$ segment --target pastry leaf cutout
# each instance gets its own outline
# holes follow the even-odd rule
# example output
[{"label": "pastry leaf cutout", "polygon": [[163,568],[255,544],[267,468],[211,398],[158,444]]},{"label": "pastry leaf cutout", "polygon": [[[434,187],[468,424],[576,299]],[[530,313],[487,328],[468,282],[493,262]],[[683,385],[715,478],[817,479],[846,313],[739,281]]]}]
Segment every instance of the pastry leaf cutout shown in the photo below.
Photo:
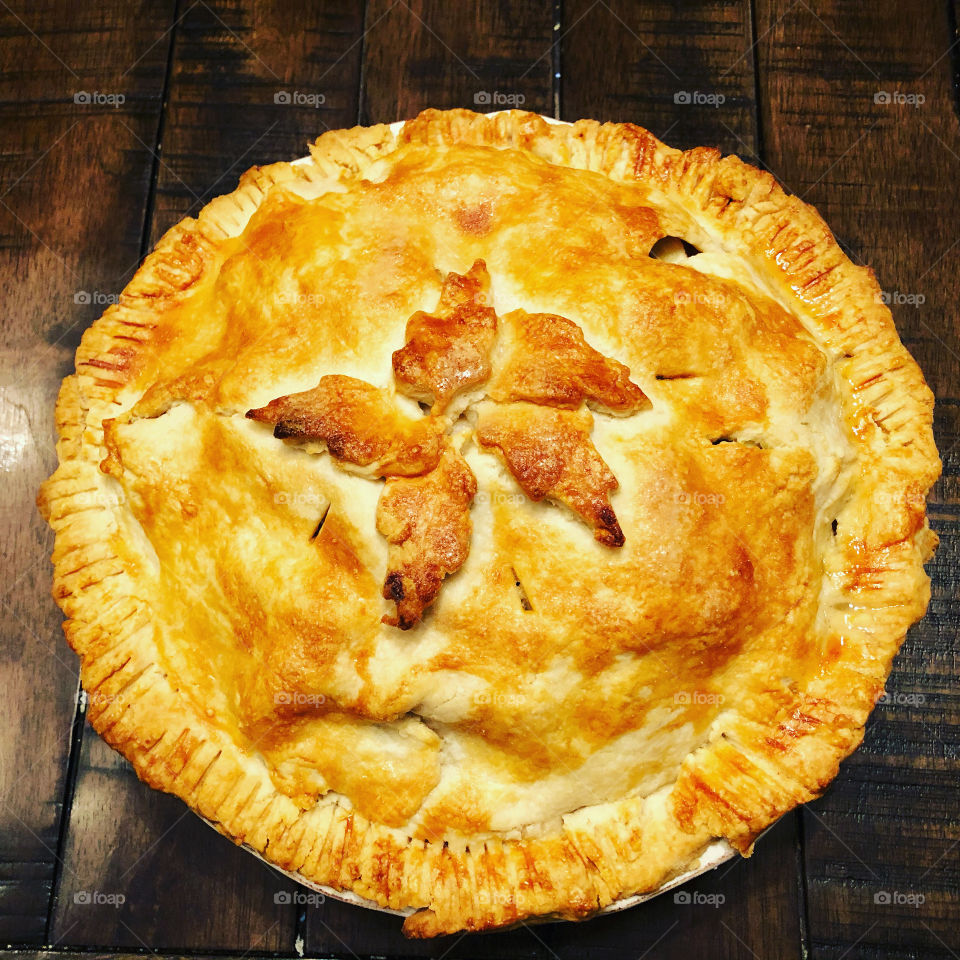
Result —
[{"label": "pastry leaf cutout", "polygon": [[417,312],[407,321],[405,345],[392,355],[396,390],[431,407],[429,414],[417,419],[400,410],[387,391],[349,376],[324,376],[312,390],[278,397],[263,407],[247,411],[247,417],[273,426],[276,438],[307,445],[311,452],[327,451],[342,469],[386,481],[377,506],[376,525],[390,546],[383,595],[396,604],[396,616],[383,616],[383,622],[406,630],[415,625],[438,595],[443,580],[462,566],[469,552],[472,529],[470,508],[477,489],[475,476],[445,435],[463,410],[455,411],[458,397],[478,410],[476,437],[481,448],[497,453],[531,501],[547,499],[565,506],[593,529],[596,540],[609,547],[621,547],[625,539],[609,499],[619,482],[590,440],[594,417],[582,405],[624,417],[651,406],[643,391],[629,379],[629,368],[588,345],[579,326],[565,317],[516,310],[502,317],[502,330],[490,301],[490,278],[483,260],[477,260],[466,274],[448,273],[434,313]]},{"label": "pastry leaf cutout", "polygon": [[491,376],[490,356],[497,330],[497,317],[489,302],[490,281],[484,262],[478,259],[466,275],[451,273],[444,282],[439,304],[433,315],[418,311],[407,321],[405,346],[393,353],[392,362],[397,389],[416,400],[432,404],[432,414],[444,412],[456,394],[483,383]]},{"label": "pastry leaf cutout", "polygon": [[529,498],[536,502],[545,498],[565,505],[593,528],[596,539],[607,546],[620,547],[626,541],[607,495],[618,487],[617,479],[589,439],[594,420],[588,411],[570,411],[523,402],[505,404],[485,403],[480,406],[477,431],[478,442],[483,447],[495,449]]},{"label": "pastry leaf cutout", "polygon": [[400,411],[383,391],[364,381],[343,375],[330,375],[322,378],[317,386],[309,390],[280,397],[261,408],[248,410],[247,418],[274,425],[274,436],[280,439],[323,445],[340,464],[347,464],[372,477],[417,476],[433,469],[439,461],[443,447],[443,426],[433,418],[413,418]]},{"label": "pastry leaf cutout", "polygon": [[475,476],[461,455],[449,444],[437,466],[420,477],[388,479],[378,503],[376,515],[377,529],[389,543],[388,568],[383,590],[384,597],[396,603],[396,617],[384,617],[385,623],[407,630],[420,620],[426,607],[436,599],[444,578],[460,568],[468,555],[472,530],[470,507],[477,489]]},{"label": "pastry leaf cutout", "polygon": [[571,409],[579,408],[584,401],[591,407],[616,415],[631,415],[649,407],[650,402],[641,389],[629,380],[629,369],[617,361],[607,357],[587,344],[579,326],[567,318],[549,314],[531,314],[518,309],[502,317],[505,346],[503,359],[488,389],[489,396],[498,402],[523,401]]}]

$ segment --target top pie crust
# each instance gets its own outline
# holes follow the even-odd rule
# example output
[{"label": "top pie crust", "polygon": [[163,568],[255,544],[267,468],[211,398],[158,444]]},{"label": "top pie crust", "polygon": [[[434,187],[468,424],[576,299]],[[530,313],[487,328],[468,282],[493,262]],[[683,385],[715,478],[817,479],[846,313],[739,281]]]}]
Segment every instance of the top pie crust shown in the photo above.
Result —
[{"label": "top pie crust", "polygon": [[[897,334],[872,272],[848,262],[818,214],[760,171],[711,149],[673,150],[633,124],[554,125],[523,111],[488,115],[427,111],[397,131],[383,125],[321,135],[308,162],[251,169],[231,193],[167,232],[118,300],[85,334],[57,405],[60,464],[38,499],[56,534],[54,595],[66,615],[65,633],[80,657],[92,724],[152,786],[177,794],[222,830],[286,869],[395,909],[414,908],[403,929],[414,937],[510,924],[531,916],[581,917],[680,874],[718,837],[745,853],[769,822],[821,791],[857,744],[907,628],[924,613],[930,590],[922,566],[936,544],[925,518],[925,494],[940,472],[931,430],[933,397]],[[418,477],[344,469],[327,446],[286,442],[244,414],[330,376],[359,379],[381,391],[403,430],[425,432],[414,395],[444,420],[436,456],[461,479],[464,559],[411,630],[398,630],[383,579],[401,520],[381,517],[379,494]],[[394,370],[412,318],[436,317],[447,275],[465,276],[479,259],[489,272],[489,302],[498,322],[491,377],[428,395],[415,350]],[[539,347],[511,368],[517,337],[547,315],[575,324],[592,350],[622,367],[648,402],[626,413],[592,402],[529,399]],[[586,489],[566,454],[551,477],[513,474],[503,445],[546,421],[579,431],[608,470],[592,473],[622,528],[622,545],[606,542],[568,504]],[[649,256],[663,236],[681,237],[702,252],[678,263]]]}]

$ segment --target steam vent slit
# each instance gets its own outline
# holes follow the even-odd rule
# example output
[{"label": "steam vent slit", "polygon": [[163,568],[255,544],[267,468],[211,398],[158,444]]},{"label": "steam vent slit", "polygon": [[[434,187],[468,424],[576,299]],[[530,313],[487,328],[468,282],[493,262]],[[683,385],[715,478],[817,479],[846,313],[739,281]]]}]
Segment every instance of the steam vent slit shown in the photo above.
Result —
[{"label": "steam vent slit", "polygon": [[320,518],[314,531],[310,538],[311,541],[316,540],[322,529],[330,511],[331,505],[328,504]]},{"label": "steam vent slit", "polygon": [[510,566],[510,572],[514,580],[515,586],[517,590],[521,606],[524,612],[532,612],[533,608],[525,589],[514,567]]}]

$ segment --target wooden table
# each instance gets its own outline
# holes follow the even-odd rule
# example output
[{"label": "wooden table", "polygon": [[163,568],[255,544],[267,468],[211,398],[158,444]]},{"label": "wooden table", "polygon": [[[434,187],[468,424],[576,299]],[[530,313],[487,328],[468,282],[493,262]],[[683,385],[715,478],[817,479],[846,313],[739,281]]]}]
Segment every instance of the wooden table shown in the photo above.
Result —
[{"label": "wooden table", "polygon": [[[170,0],[139,4],[0,0],[3,123],[0,127],[0,261],[4,292],[0,458],[3,474],[3,641],[0,664],[0,944],[28,956],[77,950],[245,955],[380,956],[579,958],[946,958],[960,955],[960,824],[957,817],[960,708],[957,687],[960,358],[956,320],[960,291],[960,132],[958,128],[956,4],[941,0],[817,3],[813,0],[683,2],[366,0],[293,4],[275,0]],[[713,897],[713,905],[687,906],[668,895],[633,910],[580,925],[557,924],[428,943],[406,942],[395,918],[328,901],[318,906],[292,903],[293,885],[210,830],[176,799],[148,790],[87,726],[77,700],[77,663],[61,637],[59,613],[49,598],[51,536],[34,509],[35,488],[54,466],[52,401],[82,332],[129,280],[140,259],[168,226],[232,186],[247,166],[302,155],[306,140],[329,128],[411,117],[423,107],[497,106],[503,99],[549,115],[635,121],[675,146],[714,144],[759,163],[823,213],[852,259],[875,267],[904,339],[939,397],[935,429],[946,469],[931,498],[931,522],[940,535],[929,615],[908,637],[863,743],[822,799],[783,819],[759,844],[755,856],[702,877],[688,888]]]}]

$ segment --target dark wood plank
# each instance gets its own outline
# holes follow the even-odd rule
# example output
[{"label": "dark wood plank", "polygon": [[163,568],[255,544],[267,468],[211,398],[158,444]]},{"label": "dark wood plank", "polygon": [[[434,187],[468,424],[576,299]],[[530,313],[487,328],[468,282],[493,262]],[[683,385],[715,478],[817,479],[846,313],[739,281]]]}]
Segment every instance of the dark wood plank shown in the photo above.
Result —
[{"label": "dark wood plank", "polygon": [[514,106],[553,116],[552,47],[554,35],[551,4],[529,0],[507,4],[486,0],[468,4],[445,3],[440,0],[419,0],[410,4],[393,0],[371,0],[367,7],[361,114],[363,124],[413,118],[421,109],[465,107],[483,112]]},{"label": "dark wood plank", "polygon": [[447,960],[472,958],[512,958],[527,960],[549,956],[530,929],[519,929],[501,933],[444,937],[427,941],[408,940],[401,934],[402,918],[338,902],[328,898],[324,903],[308,906],[305,911],[306,949],[309,955],[411,957],[432,957]]},{"label": "dark wood plank", "polygon": [[[0,950],[0,960],[58,960],[65,957],[78,955],[48,948],[24,949],[6,947]],[[189,953],[190,960],[258,960],[265,957],[276,957],[278,954],[265,954],[254,949],[248,952],[226,953]],[[92,949],[81,953],[85,960],[143,960],[144,953],[131,951],[107,951]],[[173,955],[156,953],[155,956],[171,956]]]},{"label": "dark wood plank", "polygon": [[135,949],[215,948],[260,952],[276,950],[292,951],[295,920],[291,882],[206,826],[180,799],[155,792],[139,782],[128,763],[89,729],[83,745],[75,799],[71,814],[51,942],[57,946],[88,946]]},{"label": "dark wood plank", "polygon": [[[909,31],[895,9],[811,8],[802,2],[785,8],[759,1],[757,29],[766,107],[760,137],[751,122],[750,39],[743,4],[642,5],[564,4],[563,115],[636,120],[680,147],[711,142],[749,157],[764,143],[767,165],[790,186],[819,206],[854,256],[875,264],[885,289],[925,298],[923,305],[893,305],[898,323],[940,397],[936,431],[947,469],[931,512],[943,541],[934,565],[934,604],[925,623],[911,634],[864,744],[827,797],[804,813],[812,955],[830,957],[947,956],[956,951],[958,861],[956,798],[957,717],[956,676],[958,463],[956,301],[957,253],[941,212],[956,204],[957,129],[951,92],[946,15],[938,3],[912,13]],[[14,732],[0,754],[3,811],[0,871],[0,919],[12,939],[34,939],[52,859],[31,854],[56,836],[56,810],[70,730],[72,659],[59,639],[53,607],[43,613],[48,571],[23,574],[24,562],[48,550],[40,524],[24,527],[32,490],[52,463],[48,437],[52,392],[77,339],[75,308],[85,322],[101,312],[95,304],[71,304],[78,290],[112,294],[122,286],[135,259],[143,208],[108,185],[148,181],[151,108],[148,78],[162,79],[163,32],[141,15],[138,35],[156,45],[130,73],[142,96],[69,131],[72,112],[49,99],[78,73],[85,89],[107,91],[116,64],[102,52],[123,33],[107,12],[56,11],[56,29],[38,30],[39,42],[16,19],[52,24],[54,11],[33,5],[4,20],[0,112],[41,116],[5,126],[0,182],[14,187],[4,210],[4,267],[17,285],[5,354],[3,431],[17,440],[24,487],[5,519],[6,650],[14,650],[2,730]],[[335,78],[347,64],[342,103],[310,66],[306,79],[295,65],[330,38],[304,39],[303,13],[292,31],[280,6],[189,4],[171,82],[171,99],[152,235],[228,188],[245,166],[292,154],[274,149],[328,126],[350,125],[355,7],[346,18],[343,60],[322,62]],[[290,889],[269,875],[255,892],[220,879],[260,868],[190,815],[183,839],[178,801],[148,792],[98,740],[86,737],[59,907],[82,887],[70,867],[82,864],[104,893],[142,852],[146,865],[127,874],[134,898],[118,908],[132,934],[115,921],[81,914],[77,940],[63,922],[67,943],[114,943],[140,949],[139,934],[154,935],[155,901],[171,903],[166,923],[198,924],[197,889],[217,935],[198,948],[263,951],[283,919],[272,894]],[[743,884],[722,907],[691,911],[663,898],[617,917],[426,946],[399,941],[398,921],[338,904],[308,909],[308,947],[348,956],[355,952],[468,956],[624,955],[678,956],[700,946],[710,956],[797,956],[796,887],[785,881],[793,865],[794,837],[789,818],[759,844],[754,860],[700,879],[697,890],[726,895],[727,883]],[[526,107],[552,113],[552,88],[528,78],[553,72],[548,31],[545,58],[527,48],[536,30],[502,38],[504,13],[456,7],[441,20],[434,10],[384,2],[367,10],[365,123],[411,115],[423,106],[468,105],[482,91],[524,96]],[[874,112],[873,95],[881,90],[925,94],[923,109]],[[273,128],[272,97],[282,91],[325,96],[323,107],[289,106]],[[669,103],[678,92],[725,95],[723,105]],[[875,904],[872,897],[881,892],[924,895],[924,904]],[[526,4],[508,16],[527,25],[547,18]],[[205,882],[181,890],[172,861]],[[242,903],[218,912],[207,891],[217,888],[217,897]],[[116,813],[113,855],[102,822]],[[473,51],[493,48],[492,33],[505,66]],[[35,705],[37,675],[54,691]],[[32,406],[16,391],[29,371]],[[69,136],[57,145],[49,130],[55,120]],[[138,135],[117,141],[119,118]],[[58,146],[69,147],[72,164],[56,162]],[[99,836],[98,847],[89,857],[82,840]],[[70,309],[49,310],[61,291]],[[766,939],[786,922],[783,941]],[[174,839],[150,850],[166,829]],[[33,101],[14,112],[9,100]],[[24,189],[26,207],[10,203]],[[623,23],[604,31],[600,18]]]},{"label": "dark wood plank", "polygon": [[162,37],[172,19],[173,3],[156,3],[140,12],[119,1],[96,5],[14,2],[0,11],[0,275],[6,295],[0,356],[0,424],[4,498],[0,534],[3,544],[3,641],[0,662],[0,848],[0,937],[3,941],[44,942],[59,837],[77,685],[76,661],[63,640],[59,614],[49,596],[51,538],[34,505],[37,486],[54,467],[53,406],[60,379],[69,371],[80,332],[129,279],[139,254],[152,165],[151,153],[139,143],[154,140],[159,119],[166,50]]},{"label": "dark wood plank", "polygon": [[827,958],[946,957],[960,948],[960,821],[957,810],[960,699],[956,694],[958,601],[960,435],[957,422],[960,361],[955,308],[960,290],[960,249],[952,219],[960,198],[960,145],[951,80],[954,64],[946,5],[930,0],[909,6],[837,4],[784,6],[763,0],[757,3],[764,134],[768,166],[789,188],[818,207],[853,257],[872,265],[893,300],[892,309],[903,338],[920,363],[939,400],[935,430],[946,470],[931,499],[931,522],[942,540],[932,565],[933,599],[928,617],[910,633],[887,685],[889,702],[881,703],[871,719],[863,747],[846,763],[831,790],[804,812],[811,956]]},{"label": "dark wood plank", "polygon": [[735,960],[774,957],[783,960],[800,956],[800,941],[797,926],[798,909],[795,883],[797,850],[795,816],[790,813],[757,842],[755,855],[746,861],[739,857],[677,889],[622,913],[577,925],[553,925],[545,929],[543,957],[558,955],[564,959],[614,960],[624,956],[656,958],[660,960],[689,960],[690,956]]},{"label": "dark wood plank", "polygon": [[[796,818],[791,813],[758,842],[755,856],[747,860],[738,857],[682,887],[628,910],[578,924],[558,923],[531,925],[500,933],[453,936],[422,942],[404,940],[399,918],[330,901],[307,908],[308,951],[322,954],[401,957],[416,956],[470,960],[495,957],[528,958],[534,960],[612,960],[626,956],[648,956],[663,960],[687,960],[691,955],[746,960],[752,956],[786,958],[799,956],[799,939],[796,928],[797,904],[795,892],[785,901],[783,875],[797,875]],[[792,941],[781,932],[770,929],[793,916]],[[702,945],[708,945],[709,952],[696,952]]]},{"label": "dark wood plank", "polygon": [[681,4],[664,0],[649,2],[566,0],[562,28],[562,118],[572,121],[582,117],[640,124],[672,146],[683,148],[710,144],[754,162],[758,153],[753,55],[749,3],[709,0]]},{"label": "dark wood plank", "polygon": [[[151,243],[184,215],[195,213],[208,199],[233,189],[240,174],[252,165],[305,155],[307,141],[329,127],[351,126],[356,120],[363,5],[320,3],[307,10],[274,0],[255,2],[223,1],[181,5],[174,37],[150,231]],[[296,912],[292,903],[275,903],[276,894],[289,893],[292,885],[205,826],[179,801],[149,790],[87,729],[65,849],[64,876],[51,934],[56,943],[110,947],[256,951],[293,950]],[[75,902],[75,895],[93,891],[126,897],[122,907]]]},{"label": "dark wood plank", "polygon": [[[60,960],[64,958],[77,956],[77,952],[70,952],[48,947],[38,948],[12,948],[8,945],[0,950],[0,960]],[[258,960],[280,956],[275,953],[265,953],[256,949],[247,951],[230,953],[225,952],[193,953],[182,955],[155,952],[151,955],[162,957],[175,957],[179,960],[186,960],[186,956],[193,960]],[[121,950],[113,951],[90,949],[79,954],[86,960],[142,960],[145,955],[144,951]]]}]

